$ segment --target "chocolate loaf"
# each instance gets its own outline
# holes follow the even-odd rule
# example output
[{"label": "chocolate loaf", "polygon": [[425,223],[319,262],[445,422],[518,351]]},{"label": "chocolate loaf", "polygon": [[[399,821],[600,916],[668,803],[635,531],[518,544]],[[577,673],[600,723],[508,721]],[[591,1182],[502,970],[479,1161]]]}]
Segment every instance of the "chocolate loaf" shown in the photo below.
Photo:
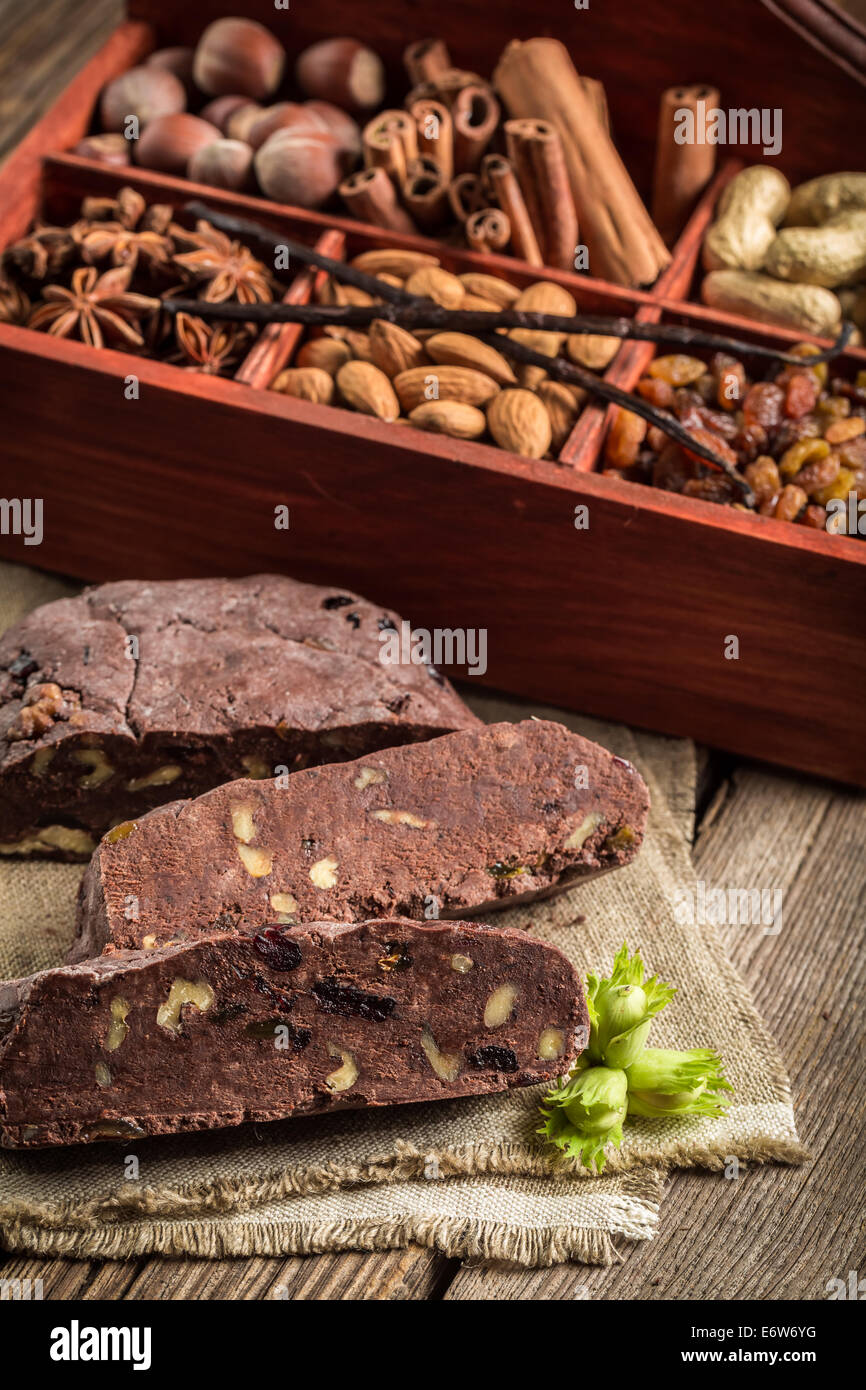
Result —
[{"label": "chocolate loaf", "polygon": [[0,854],[47,855],[64,858],[88,857],[98,837],[113,824],[181,796],[189,798],[236,777],[270,777],[276,771],[353,758],[391,745],[423,739],[478,723],[437,671],[422,665],[382,664],[380,635],[400,624],[398,616],[348,592],[302,584],[277,575],[247,578],[107,584],[39,608],[0,639]]},{"label": "chocolate loaf", "polygon": [[215,930],[246,930],[274,913],[282,922],[353,921],[394,914],[417,919],[468,917],[561,890],[578,879],[625,864],[639,849],[648,811],[648,789],[632,765],[554,722],[534,721],[486,726],[391,750],[352,763],[306,770],[281,779],[230,782],[193,801],[175,803],[113,829],[100,844],[82,881],[74,959],[84,959],[106,949],[152,948]]},{"label": "chocolate loaf", "polygon": [[421,924],[395,918],[348,925],[320,922],[293,928],[266,926],[251,936],[223,933],[152,952],[121,952],[0,987],[0,1135],[6,1147],[33,1147],[183,1132],[334,1110],[476,1095],[542,1082],[563,1074],[588,1040],[588,1016],[575,971],[562,952],[521,932],[458,922]]}]

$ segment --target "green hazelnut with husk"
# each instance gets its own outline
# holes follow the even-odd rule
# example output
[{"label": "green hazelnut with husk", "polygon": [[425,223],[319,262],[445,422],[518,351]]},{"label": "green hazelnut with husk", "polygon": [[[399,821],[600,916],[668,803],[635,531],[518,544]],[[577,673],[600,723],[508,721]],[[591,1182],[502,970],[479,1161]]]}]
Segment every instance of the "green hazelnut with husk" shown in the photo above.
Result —
[{"label": "green hazelnut with husk", "polygon": [[586,992],[591,1028],[587,1054],[592,1062],[616,1068],[628,1068],[645,1048],[653,1017],[670,1002],[675,992],[673,987],[658,980],[657,976],[644,980],[645,968],[638,950],[630,959],[626,943],[616,956],[610,977],[601,978],[591,973],[587,975]]},{"label": "green hazelnut with husk", "polygon": [[722,1093],[734,1090],[723,1076],[719,1054],[707,1049],[676,1050],[647,1048],[628,1069],[628,1113],[648,1118],[662,1118],[674,1115],[694,1114],[717,1116],[723,1114],[728,1101]]},{"label": "green hazelnut with husk", "polygon": [[653,977],[647,981],[639,951],[631,958],[624,943],[609,978],[588,974],[586,994],[591,1027],[589,1045],[568,1076],[544,1096],[541,1108],[543,1122],[537,1132],[566,1155],[601,1173],[605,1163],[605,1146],[620,1146],[626,1114],[652,1119],[676,1115],[723,1115],[729,1102],[722,1093],[733,1090],[722,1074],[719,1054],[703,1048],[680,1051],[645,1047],[654,1016],[670,1002],[676,990]]}]

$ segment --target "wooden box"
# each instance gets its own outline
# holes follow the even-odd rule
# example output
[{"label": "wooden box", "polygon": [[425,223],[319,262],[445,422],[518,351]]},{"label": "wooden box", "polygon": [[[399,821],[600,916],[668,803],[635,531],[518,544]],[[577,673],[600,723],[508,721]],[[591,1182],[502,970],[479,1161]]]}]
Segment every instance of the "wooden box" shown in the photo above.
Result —
[{"label": "wooden box", "polygon": [[[487,685],[541,701],[619,719],[818,774],[866,785],[866,757],[854,716],[866,677],[862,616],[866,594],[866,547],[857,539],[827,535],[609,478],[597,471],[607,418],[600,405],[586,408],[557,460],[529,461],[484,444],[447,439],[267,391],[275,371],[295,350],[300,334],[294,327],[265,335],[233,380],[200,376],[168,365],[0,324],[3,494],[44,499],[44,541],[36,548],[11,535],[0,536],[1,555],[85,579],[150,578],[279,570],[313,581],[353,587],[408,614],[419,627],[487,629]],[[808,0],[797,0],[798,31],[781,3],[734,0],[717,19],[705,11],[673,25],[663,0],[567,11],[547,26],[573,48],[581,69],[606,81],[618,143],[644,193],[650,176],[658,95],[665,85],[698,78],[721,86],[725,105],[781,105],[786,123],[781,167],[795,180],[834,170],[845,158],[864,31]],[[72,218],[83,195],[134,183],[146,197],[181,205],[193,196],[256,218],[284,234],[342,255],[385,243],[435,250],[448,265],[482,267],[524,284],[542,276],[514,259],[439,248],[417,237],[397,237],[327,213],[305,213],[136,169],[112,171],[62,153],[89,128],[100,87],[160,43],[191,41],[212,17],[242,9],[269,24],[293,53],[317,37],[362,29],[396,74],[403,46],[432,22],[402,0],[374,0],[358,24],[357,9],[341,1],[277,11],[265,0],[240,5],[209,0],[185,12],[157,0],[135,0],[131,15],[0,170],[0,247],[22,234],[38,212]],[[695,211],[662,278],[650,292],[632,292],[584,276],[542,272],[572,289],[583,311],[702,323],[753,341],[793,342],[796,338],[686,303],[714,199],[736,165],[728,162]],[[529,6],[448,0],[436,7],[436,26],[464,66],[489,73],[506,41],[545,29]],[[629,390],[652,355],[652,346],[634,343],[623,346],[606,377]],[[140,382],[139,400],[126,400],[123,381],[132,373]],[[307,297],[313,276],[301,271],[291,295]],[[845,369],[866,368],[866,351],[846,353]],[[289,506],[290,529],[275,529],[275,507]],[[729,636],[739,638],[739,660],[724,657]],[[574,526],[578,507],[590,509],[587,529]]]}]

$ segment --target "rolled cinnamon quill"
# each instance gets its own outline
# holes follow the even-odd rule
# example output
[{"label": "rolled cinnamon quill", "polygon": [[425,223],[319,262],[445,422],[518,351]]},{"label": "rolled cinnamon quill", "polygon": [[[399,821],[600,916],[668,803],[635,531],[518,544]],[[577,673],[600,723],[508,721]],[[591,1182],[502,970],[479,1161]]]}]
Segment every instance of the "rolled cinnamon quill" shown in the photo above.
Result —
[{"label": "rolled cinnamon quill", "polygon": [[499,206],[508,217],[511,229],[511,243],[514,254],[533,265],[544,265],[544,260],[513,165],[503,155],[493,154],[484,156],[482,164],[482,183],[489,187]]},{"label": "rolled cinnamon quill", "polygon": [[448,192],[449,205],[456,220],[461,223],[465,223],[470,214],[477,209],[480,190],[480,180],[477,174],[471,173],[465,173],[459,175],[451,181]]},{"label": "rolled cinnamon quill", "polygon": [[671,257],[650,218],[615,147],[599,119],[564,46],[556,39],[534,38],[527,41],[512,41],[505,50],[494,73],[495,84],[512,117],[535,117],[548,121],[560,135],[572,194],[581,227],[581,236],[588,248],[591,273],[628,286],[652,285]]},{"label": "rolled cinnamon quill", "polygon": [[[718,107],[720,95],[717,89],[704,85],[670,87],[663,93],[660,104],[652,203],[653,219],[666,243],[671,246],[682,229],[698,197],[713,176],[716,160],[716,145],[707,143],[706,136],[709,110]],[[690,137],[687,141],[682,138],[684,133]]]},{"label": "rolled cinnamon quill", "polygon": [[590,100],[597,117],[606,131],[610,135],[610,117],[605,88],[600,80],[581,75],[580,80],[585,92]]},{"label": "rolled cinnamon quill", "polygon": [[507,148],[517,174],[543,256],[543,263],[562,269],[574,269],[578,234],[578,221],[561,139],[557,131],[546,121],[525,118],[506,122],[505,128]]},{"label": "rolled cinnamon quill", "polygon": [[414,86],[425,82],[432,81],[441,74],[449,70],[452,66],[450,55],[444,41],[438,38],[425,38],[409,44],[404,51],[403,59],[410,83]]},{"label": "rolled cinnamon quill", "polygon": [[472,171],[478,168],[482,157],[499,123],[500,107],[491,90],[482,83],[466,86],[457,94],[451,109],[454,132],[454,165],[458,172]]},{"label": "rolled cinnamon quill", "polygon": [[384,168],[378,167],[358,171],[340,184],[338,192],[353,215],[359,219],[392,231],[412,233],[416,229],[409,215],[399,203],[394,185]]},{"label": "rolled cinnamon quill", "polygon": [[445,182],[449,183],[453,175],[453,126],[450,110],[442,103],[429,98],[416,100],[410,108],[410,114],[415,124],[419,155],[433,160],[441,169]]},{"label": "rolled cinnamon quill", "polygon": [[383,111],[365,126],[362,135],[362,146],[365,165],[369,168],[382,167],[398,185],[405,180],[409,162],[418,156],[416,127],[411,115],[406,111],[395,109]]},{"label": "rolled cinnamon quill", "polygon": [[448,196],[449,186],[441,168],[430,158],[422,156],[410,163],[402,191],[404,205],[416,224],[425,231],[440,228],[451,216]]},{"label": "rolled cinnamon quill", "polygon": [[485,208],[470,214],[465,223],[465,232],[467,243],[472,249],[485,252],[499,252],[507,246],[511,236],[511,226],[507,216],[501,209]]}]

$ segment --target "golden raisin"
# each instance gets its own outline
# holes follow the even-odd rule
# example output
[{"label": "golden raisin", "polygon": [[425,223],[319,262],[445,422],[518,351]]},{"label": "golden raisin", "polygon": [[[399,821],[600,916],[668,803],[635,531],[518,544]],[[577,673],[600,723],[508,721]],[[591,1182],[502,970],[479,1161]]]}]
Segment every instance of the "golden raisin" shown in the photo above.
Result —
[{"label": "golden raisin", "polygon": [[831,444],[843,443],[851,440],[866,432],[866,420],[859,416],[836,420],[825,429],[824,438]]},{"label": "golden raisin", "polygon": [[[820,350],[812,344],[803,342],[796,345],[790,350],[791,355],[801,358],[807,358],[818,354]],[[814,375],[822,386],[826,384],[828,377],[828,368],[827,363],[820,363],[808,368],[809,372]]]},{"label": "golden raisin", "polygon": [[796,476],[807,463],[826,458],[830,451],[830,444],[823,439],[808,438],[799,440],[788,448],[783,455],[779,467],[780,475],[785,479],[790,479]]},{"label": "golden raisin", "polygon": [[816,459],[810,462],[798,473],[794,479],[795,484],[800,487],[810,496],[833,483],[840,470],[840,464],[839,455],[830,452],[826,457]]},{"label": "golden raisin", "polygon": [[672,386],[683,386],[696,381],[707,372],[707,365],[699,359],[682,354],[673,354],[655,358],[650,364],[648,370],[651,377],[668,382]]},{"label": "golden raisin", "polygon": [[625,468],[634,464],[647,430],[647,422],[641,417],[618,406],[605,443],[605,459],[608,465],[618,468]]},{"label": "golden raisin", "polygon": [[760,503],[776,499],[781,489],[781,482],[777,465],[774,459],[768,455],[761,455],[754,462],[747,465],[744,471],[746,480],[754,492],[756,500]]},{"label": "golden raisin", "polygon": [[783,488],[776,505],[773,514],[778,520],[793,521],[807,503],[808,499],[803,489],[793,484],[788,484]]},{"label": "golden raisin", "polygon": [[830,501],[836,499],[845,499],[854,488],[856,477],[854,471],[841,466],[834,481],[827,486],[817,490],[814,494],[813,500],[825,506]]}]

